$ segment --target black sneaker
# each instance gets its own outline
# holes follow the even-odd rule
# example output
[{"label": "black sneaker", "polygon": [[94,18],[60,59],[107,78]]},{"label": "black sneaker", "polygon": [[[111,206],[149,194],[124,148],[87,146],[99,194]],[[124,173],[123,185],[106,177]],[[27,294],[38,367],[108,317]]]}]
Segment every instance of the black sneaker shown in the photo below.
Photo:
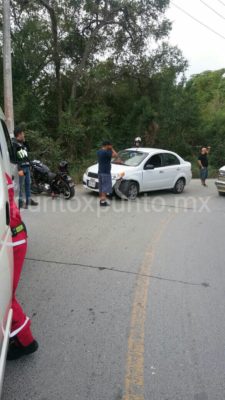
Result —
[{"label": "black sneaker", "polygon": [[22,200],[19,200],[19,201],[18,205],[19,209],[24,208],[25,204]]},{"label": "black sneaker", "polygon": [[107,202],[105,201],[100,201],[100,206],[102,207],[106,207],[111,205]]},{"label": "black sneaker", "polygon": [[7,357],[7,360],[15,360],[27,355],[31,354],[37,351],[38,349],[38,344],[36,340],[34,340],[31,344],[27,346],[23,346],[19,343],[17,339],[16,338],[11,340],[10,340]]},{"label": "black sneaker", "polygon": [[32,206],[38,206],[38,202],[37,202],[32,199],[31,198],[29,204]]}]

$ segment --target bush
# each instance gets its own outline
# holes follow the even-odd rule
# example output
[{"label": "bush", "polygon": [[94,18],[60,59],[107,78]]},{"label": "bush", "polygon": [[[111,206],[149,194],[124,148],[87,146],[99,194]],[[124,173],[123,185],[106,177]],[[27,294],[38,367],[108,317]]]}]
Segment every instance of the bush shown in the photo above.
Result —
[{"label": "bush", "polygon": [[34,159],[39,159],[43,162],[47,164],[51,169],[55,169],[60,161],[63,159],[63,153],[61,148],[59,142],[50,137],[45,136],[36,131],[26,130],[26,139],[29,145],[30,149],[29,155],[31,160]]}]

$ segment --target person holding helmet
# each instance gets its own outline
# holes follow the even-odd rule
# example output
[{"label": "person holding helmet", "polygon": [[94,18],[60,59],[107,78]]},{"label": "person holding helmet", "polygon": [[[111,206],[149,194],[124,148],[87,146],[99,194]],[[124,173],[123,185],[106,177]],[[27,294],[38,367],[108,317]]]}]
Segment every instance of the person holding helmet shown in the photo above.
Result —
[{"label": "person holding helmet", "polygon": [[142,147],[141,146],[142,141],[141,137],[136,137],[134,140],[134,144],[136,148]]}]

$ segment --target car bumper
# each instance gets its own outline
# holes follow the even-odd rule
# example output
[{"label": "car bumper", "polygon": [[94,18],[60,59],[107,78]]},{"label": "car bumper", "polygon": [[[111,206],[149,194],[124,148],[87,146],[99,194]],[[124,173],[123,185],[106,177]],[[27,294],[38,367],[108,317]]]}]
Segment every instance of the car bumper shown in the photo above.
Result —
[{"label": "car bumper", "polygon": [[190,171],[186,176],[186,185],[190,184],[191,181],[193,176],[192,177],[192,172]]},{"label": "car bumper", "polygon": [[[99,192],[99,180],[96,178],[92,178],[87,176],[87,174],[84,174],[83,177],[83,187],[88,190],[95,192]],[[112,185],[113,189],[116,182],[116,180],[112,180]]]},{"label": "car bumper", "polygon": [[225,181],[223,181],[217,180],[215,183],[216,186],[218,191],[221,192],[225,192]]}]

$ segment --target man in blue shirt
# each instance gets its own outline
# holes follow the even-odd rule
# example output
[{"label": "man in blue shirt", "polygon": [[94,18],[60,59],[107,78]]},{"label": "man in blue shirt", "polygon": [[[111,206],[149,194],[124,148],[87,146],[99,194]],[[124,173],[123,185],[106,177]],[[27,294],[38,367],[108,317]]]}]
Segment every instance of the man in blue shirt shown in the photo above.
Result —
[{"label": "man in blue shirt", "polygon": [[100,206],[109,206],[109,203],[107,201],[107,194],[111,194],[112,192],[112,188],[111,167],[111,161],[112,157],[116,157],[118,155],[117,154],[114,149],[113,150],[112,143],[109,141],[104,141],[102,145],[102,147],[97,153],[99,167],[98,172],[99,186]]}]

